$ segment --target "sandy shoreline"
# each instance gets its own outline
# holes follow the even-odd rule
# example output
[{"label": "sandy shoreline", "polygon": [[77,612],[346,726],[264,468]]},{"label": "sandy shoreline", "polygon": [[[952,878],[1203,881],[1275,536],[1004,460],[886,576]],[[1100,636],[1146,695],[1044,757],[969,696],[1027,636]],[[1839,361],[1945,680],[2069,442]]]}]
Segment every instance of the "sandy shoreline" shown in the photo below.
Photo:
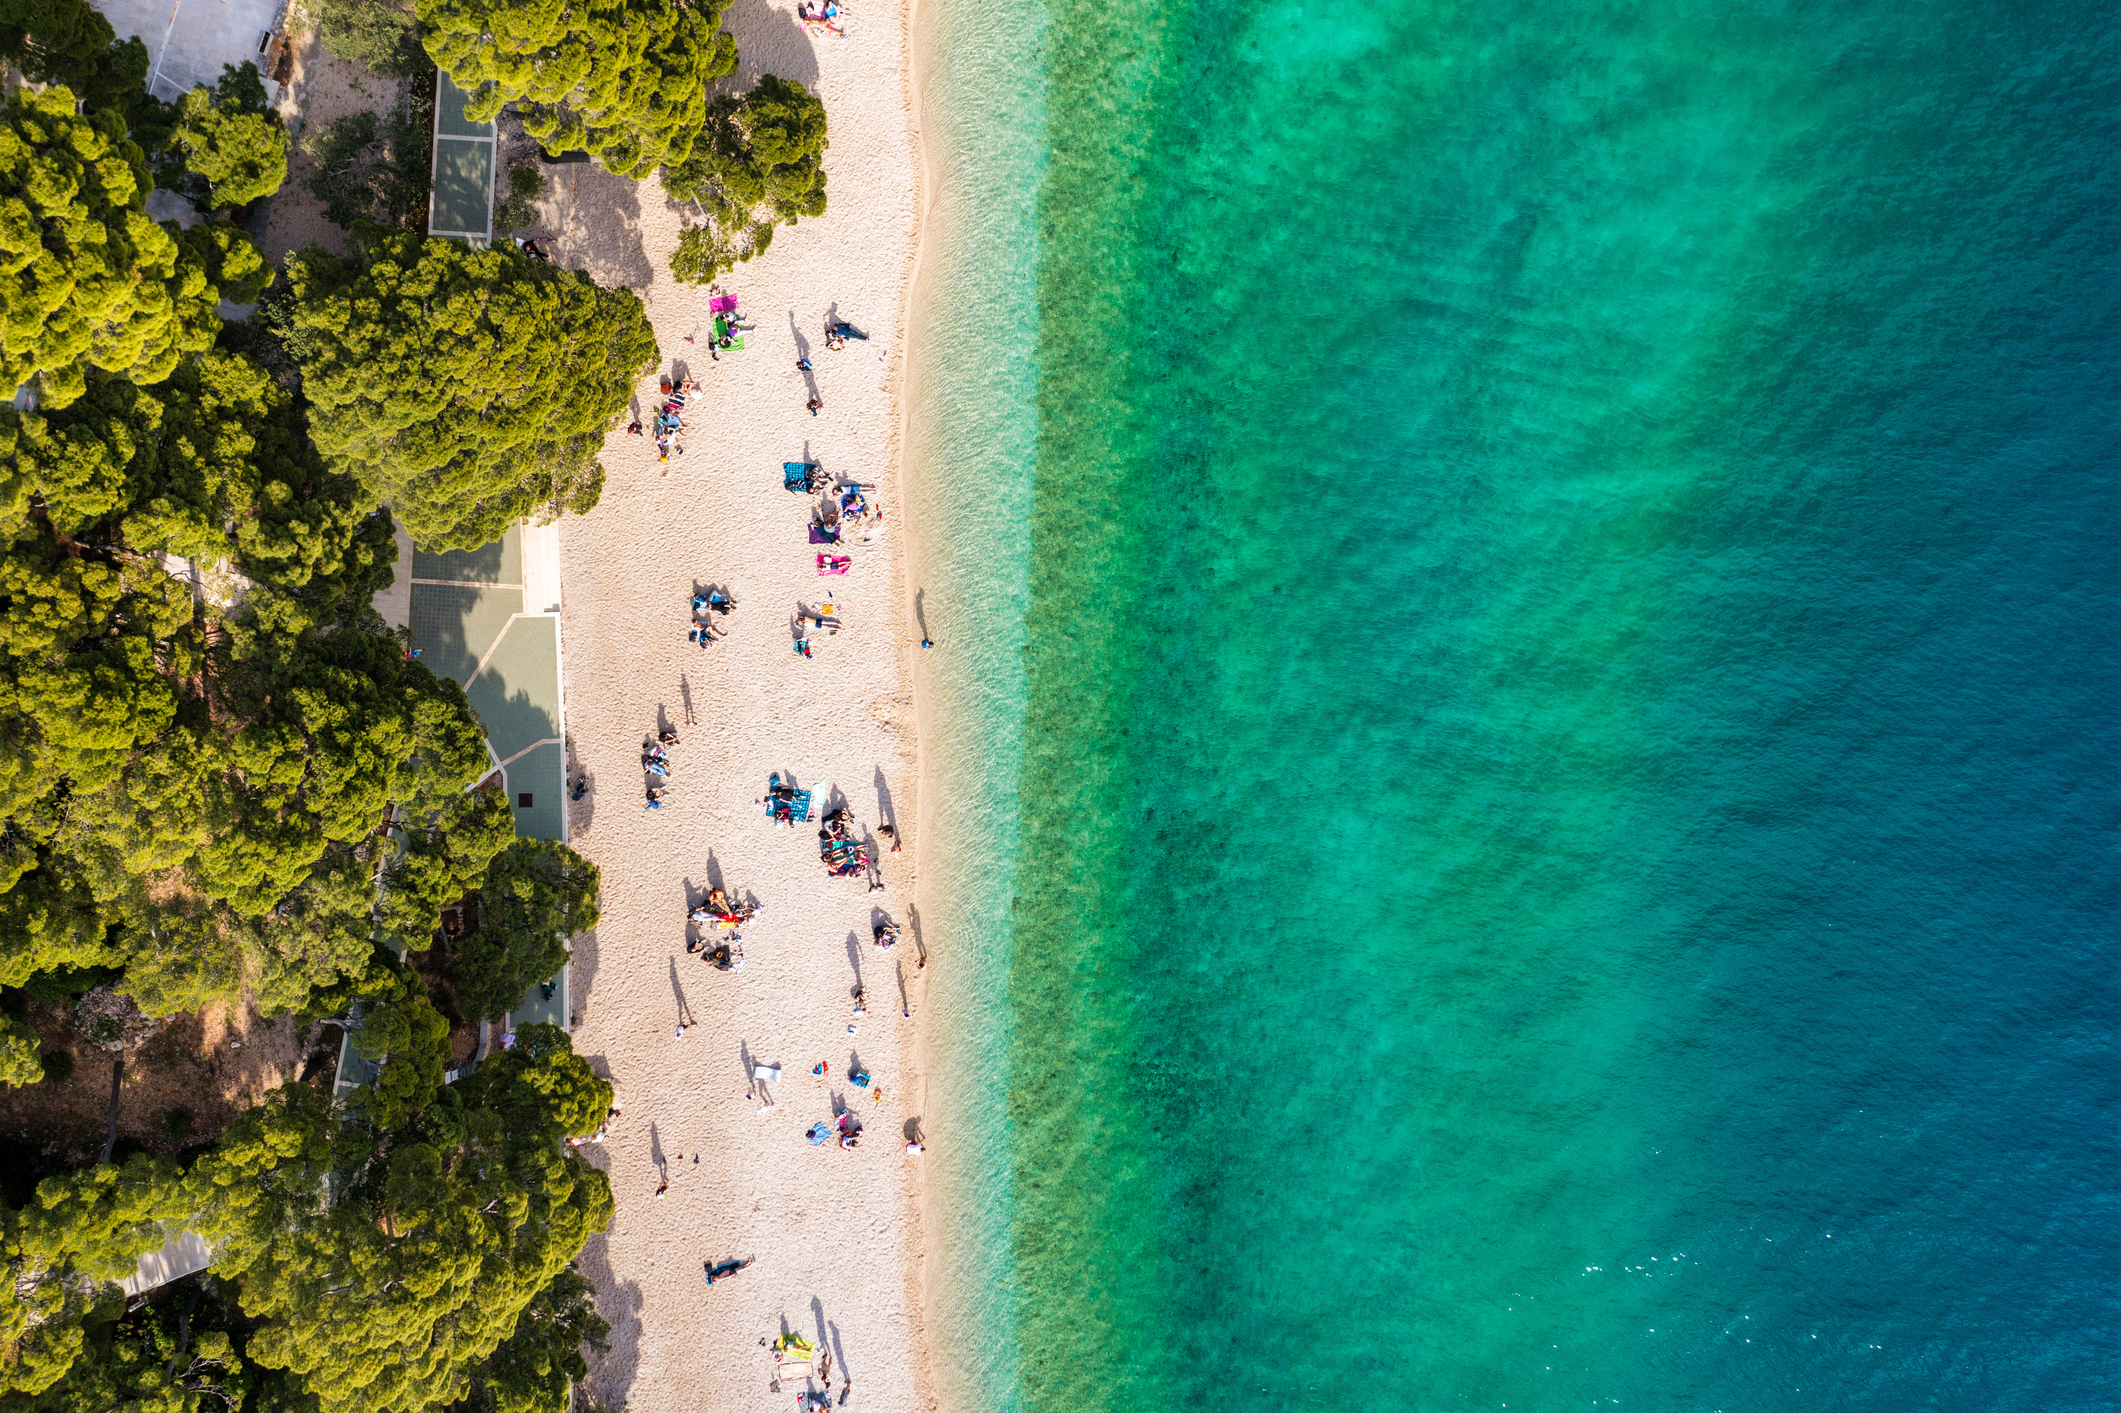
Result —
[{"label": "sandy shoreline", "polygon": [[[617,432],[606,446],[607,487],[595,512],[563,522],[563,656],[572,763],[592,784],[572,817],[573,844],[603,869],[603,923],[576,948],[576,1047],[615,1082],[622,1106],[599,1158],[612,1176],[617,1215],[582,1259],[613,1329],[611,1351],[593,1364],[586,1391],[604,1408],[786,1407],[806,1383],[768,1392],[774,1365],[763,1343],[787,1328],[830,1349],[834,1400],[851,1379],[850,1407],[897,1410],[934,1407],[923,1324],[921,1160],[903,1152],[919,1118],[923,977],[913,903],[922,806],[909,655],[915,651],[901,480],[905,341],[923,182],[911,85],[910,9],[855,6],[848,39],[812,40],[779,2],[739,5],[727,19],[744,55],[737,86],[771,71],[819,91],[832,122],[827,216],[780,231],[770,252],[722,280],[755,325],[743,350],[709,356],[707,291],[673,284],[666,263],[683,221],[656,184],[624,182],[589,166],[558,167],[543,212],[565,262],[642,294],[670,371],[698,379],[681,455],[659,466],[651,442]],[[811,499],[783,490],[781,463],[805,458],[870,487],[886,518],[844,577],[818,577],[806,533]],[[757,803],[775,770],[815,791],[815,816],[844,803],[865,833],[895,823],[905,851],[879,840],[884,893],[824,873],[813,825],[774,829]],[[686,954],[686,909],[717,884],[764,907],[742,930],[743,971],[724,974]],[[639,745],[660,722],[681,730],[665,807],[645,810]],[[691,592],[714,584],[738,599],[726,639],[703,651],[685,640]],[[839,632],[813,635],[814,657],[793,652],[794,614],[828,599],[838,605]],[[803,1132],[847,1108],[865,1127],[856,1151],[810,1145]],[[832,353],[822,339],[827,318],[844,318],[871,336]],[[751,1065],[780,1065],[769,1113],[749,1094]],[[755,1265],[710,1290],[702,1263],[749,1256]],[[897,949],[872,946],[872,922],[888,914],[904,929]],[[812,419],[796,357],[808,353],[824,409]],[[867,987],[866,1014],[852,1014],[856,980]],[[857,1061],[873,1079],[865,1090],[846,1078]]]}]

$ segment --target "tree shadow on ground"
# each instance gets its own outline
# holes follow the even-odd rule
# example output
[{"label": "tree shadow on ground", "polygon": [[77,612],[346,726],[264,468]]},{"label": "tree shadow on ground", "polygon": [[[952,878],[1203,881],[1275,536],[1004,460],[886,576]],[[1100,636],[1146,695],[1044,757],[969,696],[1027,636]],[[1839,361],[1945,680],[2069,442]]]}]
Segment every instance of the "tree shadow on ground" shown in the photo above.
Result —
[{"label": "tree shadow on ground", "polygon": [[632,1280],[618,1281],[611,1268],[606,1235],[598,1234],[589,1240],[576,1264],[595,1287],[597,1309],[610,1325],[609,1347],[600,1355],[591,1352],[587,1382],[598,1407],[625,1408],[638,1368],[643,1300],[639,1285]]},{"label": "tree shadow on ground", "polygon": [[560,207],[558,221],[561,265],[588,273],[599,285],[642,290],[654,282],[655,272],[643,245],[638,193],[641,183],[614,175],[593,163],[559,165],[548,169]]}]

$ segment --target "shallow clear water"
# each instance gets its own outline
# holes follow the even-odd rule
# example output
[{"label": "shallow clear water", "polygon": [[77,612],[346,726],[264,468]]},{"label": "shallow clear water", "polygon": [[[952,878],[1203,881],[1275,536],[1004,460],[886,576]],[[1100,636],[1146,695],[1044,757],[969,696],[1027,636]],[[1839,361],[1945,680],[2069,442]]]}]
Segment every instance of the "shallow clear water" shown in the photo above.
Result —
[{"label": "shallow clear water", "polygon": [[2116,1399],[2115,1064],[2116,431],[2121,25],[2086,5],[1414,4],[1374,11],[1242,0],[1215,8],[1055,3],[982,32],[975,5],[940,5],[932,101],[963,120],[942,142],[984,256],[935,275],[935,297],[964,317],[927,351],[931,378],[985,368],[995,390],[938,411],[918,465],[931,487],[946,458],[960,516],[924,572],[959,576],[953,661],[930,663],[946,811],[994,852],[948,890],[968,932],[945,1085],[968,1137],[947,1175],[968,1204],[945,1247],[961,1282],[945,1337],[980,1336],[964,1386],[1039,1410],[1242,1406],[2097,1409]]}]

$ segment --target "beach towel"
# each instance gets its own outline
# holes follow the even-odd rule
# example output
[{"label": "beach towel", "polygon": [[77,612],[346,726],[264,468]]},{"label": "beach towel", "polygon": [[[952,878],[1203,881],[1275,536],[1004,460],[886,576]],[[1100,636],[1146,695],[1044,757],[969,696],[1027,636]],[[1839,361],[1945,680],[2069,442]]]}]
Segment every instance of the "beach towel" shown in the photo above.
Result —
[{"label": "beach towel", "polygon": [[851,557],[820,554],[816,556],[816,571],[819,576],[834,575],[844,575],[851,564]]},{"label": "beach towel", "polygon": [[817,468],[817,463],[784,463],[784,485],[787,490],[800,493],[808,493],[812,483],[811,478],[812,474]]},{"label": "beach towel", "polygon": [[809,528],[809,544],[835,544],[839,541],[836,530],[813,520]]},{"label": "beach towel", "polygon": [[811,818],[811,792],[807,790],[794,791],[792,800],[784,801],[770,795],[766,799],[767,817],[776,821],[786,819],[792,822],[809,822]]},{"label": "beach towel", "polygon": [[736,310],[738,304],[737,297],[730,295],[720,295],[711,297],[709,306],[712,313],[728,313]]}]

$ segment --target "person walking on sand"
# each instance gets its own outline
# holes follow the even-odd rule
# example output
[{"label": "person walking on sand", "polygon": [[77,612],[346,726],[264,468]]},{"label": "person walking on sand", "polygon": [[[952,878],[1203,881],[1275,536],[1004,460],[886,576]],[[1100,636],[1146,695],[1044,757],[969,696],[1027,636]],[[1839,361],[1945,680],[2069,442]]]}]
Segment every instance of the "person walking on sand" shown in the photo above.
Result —
[{"label": "person walking on sand", "polygon": [[806,405],[812,416],[816,417],[824,405],[820,398],[813,395],[807,400]]}]

